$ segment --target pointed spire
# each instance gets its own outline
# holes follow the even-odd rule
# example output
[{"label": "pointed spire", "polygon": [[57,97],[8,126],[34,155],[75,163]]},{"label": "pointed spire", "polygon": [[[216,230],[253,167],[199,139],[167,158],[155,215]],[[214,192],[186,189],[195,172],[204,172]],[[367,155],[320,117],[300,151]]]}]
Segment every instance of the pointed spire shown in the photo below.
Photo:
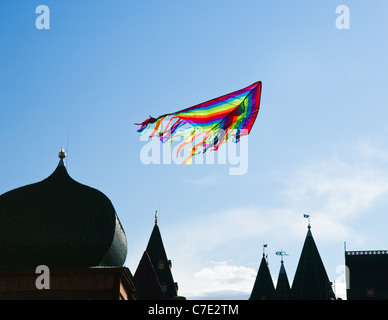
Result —
[{"label": "pointed spire", "polygon": [[157,225],[158,221],[158,214],[156,209],[155,214],[155,225]]},{"label": "pointed spire", "polygon": [[306,237],[312,237],[311,228],[310,224],[308,227],[308,231]]},{"label": "pointed spire", "polygon": [[276,255],[280,255],[281,257],[281,266],[279,272],[278,279],[275,292],[275,299],[278,300],[287,300],[291,299],[291,291],[286,271],[284,265],[284,263],[283,256],[288,255],[286,252],[281,250],[281,251],[276,252]]},{"label": "pointed spire", "polygon": [[268,244],[263,244],[263,254],[258,272],[256,278],[249,300],[272,300],[274,297],[275,290],[271,275],[268,267],[268,263],[266,259],[265,250]]},{"label": "pointed spire", "polygon": [[292,287],[292,295],[294,300],[324,300],[335,299],[335,297],[323,263],[311,232],[311,227],[309,223],[307,233],[293,282]]},{"label": "pointed spire", "polygon": [[285,261],[281,260],[281,266],[279,272],[279,274],[286,274],[286,271],[284,266],[284,262]]},{"label": "pointed spire", "polygon": [[146,251],[151,261],[162,289],[166,297],[170,298],[177,297],[177,292],[178,290],[177,285],[174,281],[173,276],[171,270],[171,261],[167,257],[167,256],[162,239],[159,227],[157,223],[157,210],[155,213],[155,224],[153,229],[147,246]]}]

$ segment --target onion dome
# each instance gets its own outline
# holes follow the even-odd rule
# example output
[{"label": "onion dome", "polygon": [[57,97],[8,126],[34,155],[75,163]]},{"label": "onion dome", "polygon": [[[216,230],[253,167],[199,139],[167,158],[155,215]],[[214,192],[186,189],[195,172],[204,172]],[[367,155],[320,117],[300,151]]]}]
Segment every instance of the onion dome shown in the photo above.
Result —
[{"label": "onion dome", "polygon": [[125,234],[111,201],[100,191],[77,182],[69,176],[63,161],[66,155],[63,148],[59,154],[60,161],[55,171],[47,178],[40,182],[15,189],[0,195],[0,269],[26,269],[35,268],[39,265],[45,265],[55,268],[66,268],[108,266],[123,266],[127,252],[127,243]]}]

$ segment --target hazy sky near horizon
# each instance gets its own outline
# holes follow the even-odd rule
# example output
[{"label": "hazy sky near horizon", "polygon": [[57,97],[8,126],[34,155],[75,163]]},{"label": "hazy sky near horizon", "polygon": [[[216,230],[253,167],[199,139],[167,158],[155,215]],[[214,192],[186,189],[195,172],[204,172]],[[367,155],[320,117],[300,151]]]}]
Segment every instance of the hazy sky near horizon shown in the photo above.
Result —
[{"label": "hazy sky near horizon", "polygon": [[[343,296],[344,241],[348,250],[388,249],[386,228],[388,205],[388,124],[387,120],[388,76],[388,2],[384,0],[366,1],[263,1],[259,0],[165,1],[89,1],[20,0],[1,2],[0,7],[0,178],[0,194],[15,188],[42,180],[52,173],[57,165],[59,148],[66,147],[68,173],[77,181],[101,190],[111,199],[126,233],[128,242],[127,266],[134,274],[153,228],[155,210],[159,211],[159,226],[180,294],[188,298],[229,299],[248,299],[262,255],[262,245],[266,242],[270,271],[275,281],[280,267],[280,259],[275,253],[280,250],[286,250],[285,265],[291,284],[307,231],[306,213],[311,215],[312,232],[330,279],[336,282],[336,293]],[[237,166],[229,156],[221,163],[184,165],[173,162],[156,164],[145,164],[140,155],[149,141],[142,141],[134,123],[191,106],[250,85],[258,80],[263,82],[260,112],[251,132],[244,142],[247,147],[247,173],[230,176],[230,168]],[[350,29],[338,29],[336,9],[340,4],[349,7]],[[46,5],[50,11],[50,29],[37,29],[38,5]]]}]

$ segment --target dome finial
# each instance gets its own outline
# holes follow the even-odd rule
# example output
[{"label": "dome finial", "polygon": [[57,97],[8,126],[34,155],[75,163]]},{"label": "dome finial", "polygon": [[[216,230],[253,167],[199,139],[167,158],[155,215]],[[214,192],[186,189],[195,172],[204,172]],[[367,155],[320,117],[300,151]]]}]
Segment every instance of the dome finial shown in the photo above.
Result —
[{"label": "dome finial", "polygon": [[155,226],[158,222],[157,220],[158,218],[158,214],[156,209],[155,214]]},{"label": "dome finial", "polygon": [[58,166],[65,167],[65,164],[63,159],[66,157],[66,154],[63,147],[62,146],[60,153],[59,152],[58,156],[60,159]]},{"label": "dome finial", "polygon": [[66,156],[66,154],[63,147],[62,146],[60,153],[58,155],[59,158],[63,160]]}]

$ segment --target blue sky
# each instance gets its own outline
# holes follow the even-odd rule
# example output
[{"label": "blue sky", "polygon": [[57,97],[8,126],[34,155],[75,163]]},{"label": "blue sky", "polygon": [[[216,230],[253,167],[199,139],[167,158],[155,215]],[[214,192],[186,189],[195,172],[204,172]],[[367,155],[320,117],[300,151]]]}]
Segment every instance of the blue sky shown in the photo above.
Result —
[{"label": "blue sky", "polygon": [[[364,1],[167,1],[19,1],[3,1],[0,5],[0,131],[0,193],[46,178],[56,167],[61,146],[66,148],[68,172],[75,180],[101,190],[110,198],[124,227],[128,241],[127,267],[134,273],[151,233],[155,210],[159,210],[159,224],[180,293],[188,298],[208,298],[248,299],[261,258],[262,244],[266,242],[270,271],[276,280],[281,260],[274,253],[282,249],[288,253],[284,263],[291,283],[307,230],[303,213],[311,214],[312,232],[331,280],[335,280],[337,293],[343,294],[343,278],[340,269],[344,262],[344,240],[349,250],[387,249],[386,220],[388,187],[387,110],[388,3],[384,0],[368,3]],[[247,86],[259,80],[263,83],[261,106],[257,120],[248,138],[248,172],[243,175],[229,175],[230,163],[194,165],[162,164],[143,164],[139,156],[146,142],[141,141],[134,123],[161,114],[176,111]],[[50,10],[50,30],[38,30],[35,25],[37,5],[46,4]],[[336,6],[346,4],[350,11],[350,30],[336,29]]]}]

